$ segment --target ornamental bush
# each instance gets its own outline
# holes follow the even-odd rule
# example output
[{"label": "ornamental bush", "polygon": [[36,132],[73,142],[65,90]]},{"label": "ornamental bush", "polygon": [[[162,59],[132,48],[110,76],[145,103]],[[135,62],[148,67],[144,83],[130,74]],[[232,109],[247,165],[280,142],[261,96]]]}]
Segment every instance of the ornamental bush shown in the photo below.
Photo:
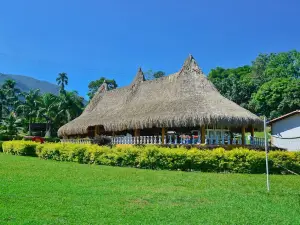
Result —
[{"label": "ornamental bush", "polygon": [[[212,150],[200,150],[196,148],[187,149],[178,145],[176,148],[164,147],[153,145],[138,146],[128,145],[119,145],[111,147],[88,144],[52,143],[39,144],[34,142],[24,141],[10,141],[3,143],[3,151],[7,153],[22,155],[34,155],[44,159],[50,159],[60,161],[69,161],[81,163],[103,165],[129,167],[148,169],[160,169],[190,171],[217,172],[248,173],[265,173],[265,153],[260,151],[251,150],[244,148],[237,148],[227,151],[223,148],[219,147]],[[270,173],[286,173],[287,169],[300,174],[300,152],[272,151],[269,154],[269,165]]]},{"label": "ornamental bush", "polygon": [[4,153],[9,153],[14,155],[31,156],[36,156],[36,149],[37,145],[40,145],[36,142],[28,141],[5,141],[4,143],[3,141],[2,148]]}]

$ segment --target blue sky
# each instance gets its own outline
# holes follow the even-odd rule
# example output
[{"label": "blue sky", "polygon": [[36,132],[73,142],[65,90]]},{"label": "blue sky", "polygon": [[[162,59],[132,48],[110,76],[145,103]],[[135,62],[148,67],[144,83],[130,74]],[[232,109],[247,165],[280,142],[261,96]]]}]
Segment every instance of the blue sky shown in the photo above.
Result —
[{"label": "blue sky", "polygon": [[129,84],[135,75],[139,66],[145,71],[150,70],[162,70],[169,74],[178,71],[189,53],[193,54],[201,68],[207,73],[216,66],[233,67],[248,64],[260,53],[287,51],[293,49],[300,50],[300,1],[296,0],[208,0],[204,1],[200,0],[106,0],[0,0],[0,72],[5,73],[26,75],[55,83],[55,78],[59,72],[67,72],[69,76],[69,90],[78,90],[81,95],[86,96],[88,83],[102,76],[115,79],[120,87]]}]

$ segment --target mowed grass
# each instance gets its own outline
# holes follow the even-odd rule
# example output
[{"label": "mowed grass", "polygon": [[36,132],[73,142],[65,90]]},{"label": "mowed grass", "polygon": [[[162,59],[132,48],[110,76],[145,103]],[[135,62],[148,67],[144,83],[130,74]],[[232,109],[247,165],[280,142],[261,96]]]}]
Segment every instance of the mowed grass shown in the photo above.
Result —
[{"label": "mowed grass", "polygon": [[0,154],[0,224],[300,224],[300,176],[276,175],[271,175],[271,192],[266,194],[265,181],[265,175],[227,174],[223,174],[192,172],[158,171],[77,164],[68,162],[47,161],[36,158]]}]

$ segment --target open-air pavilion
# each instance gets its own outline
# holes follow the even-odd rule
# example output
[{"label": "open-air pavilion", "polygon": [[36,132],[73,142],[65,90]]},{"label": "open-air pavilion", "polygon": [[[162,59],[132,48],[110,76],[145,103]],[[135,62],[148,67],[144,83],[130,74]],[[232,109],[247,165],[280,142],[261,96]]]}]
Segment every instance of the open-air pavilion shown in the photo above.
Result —
[{"label": "open-air pavilion", "polygon": [[210,81],[205,76],[193,57],[190,55],[186,60],[180,70],[173,74],[152,80],[146,80],[141,69],[139,69],[132,83],[128,86],[111,90],[107,90],[107,84],[103,83],[82,114],[77,118],[61,127],[58,132],[63,141],[73,140],[77,138],[93,138],[97,135],[104,135],[112,137],[112,143],[141,144],[165,144],[169,143],[218,144],[246,144],[245,132],[250,132],[251,136],[251,144],[255,144],[260,145],[261,140],[253,138],[255,130],[261,130],[263,126],[262,120],[257,116],[221,95]]}]

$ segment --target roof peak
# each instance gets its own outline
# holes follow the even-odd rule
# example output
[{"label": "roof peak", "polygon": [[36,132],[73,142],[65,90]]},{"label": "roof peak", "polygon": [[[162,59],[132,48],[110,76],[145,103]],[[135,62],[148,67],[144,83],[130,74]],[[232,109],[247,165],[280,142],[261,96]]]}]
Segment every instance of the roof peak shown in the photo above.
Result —
[{"label": "roof peak", "polygon": [[144,76],[144,74],[140,66],[138,69],[138,71],[132,83],[133,84],[142,82],[146,80]]},{"label": "roof peak", "polygon": [[190,53],[188,57],[185,61],[182,68],[184,70],[193,70],[197,72],[200,72],[201,74],[203,73],[201,69],[198,65],[194,57],[193,57]]}]

